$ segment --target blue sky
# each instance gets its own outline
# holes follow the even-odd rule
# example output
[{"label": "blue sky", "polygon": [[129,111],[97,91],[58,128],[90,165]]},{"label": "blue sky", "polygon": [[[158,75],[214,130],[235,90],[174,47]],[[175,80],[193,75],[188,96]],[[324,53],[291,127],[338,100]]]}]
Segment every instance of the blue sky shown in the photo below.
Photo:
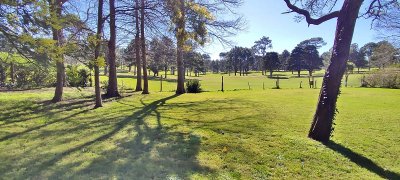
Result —
[{"label": "blue sky", "polygon": [[[287,14],[281,14],[287,10],[286,4],[281,0],[246,0],[242,6],[238,10],[244,17],[247,21],[246,31],[239,32],[237,36],[230,38],[235,42],[237,46],[250,47],[255,43],[253,42],[264,36],[271,37],[273,48],[268,51],[275,51],[280,53],[286,48],[289,52],[301,41],[314,37],[322,37],[328,44],[319,50],[321,53],[330,49],[333,45],[336,23],[336,18],[317,26],[313,25],[308,26],[306,22],[304,21],[298,23],[294,21],[295,13]],[[377,33],[373,30],[371,30],[371,20],[362,18],[359,18],[357,22],[353,39],[353,43],[357,43],[361,46],[372,41],[378,41],[376,38]],[[219,43],[216,42],[211,44],[204,48],[205,52],[210,53],[212,59],[218,59],[219,52],[225,52],[230,50],[230,47],[224,47]]]}]

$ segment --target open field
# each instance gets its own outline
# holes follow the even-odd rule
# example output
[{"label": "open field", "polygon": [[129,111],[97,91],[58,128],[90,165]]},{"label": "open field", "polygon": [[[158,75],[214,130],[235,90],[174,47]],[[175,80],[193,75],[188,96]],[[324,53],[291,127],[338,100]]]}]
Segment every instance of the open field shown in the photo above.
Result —
[{"label": "open field", "polygon": [[[309,88],[308,81],[308,71],[302,71],[299,79],[297,76],[297,72],[292,73],[290,72],[273,72],[273,78],[267,78],[267,76],[262,76],[260,72],[251,72],[246,76],[234,76],[233,72],[230,75],[226,74],[218,74],[208,73],[199,77],[191,76],[185,76],[189,79],[200,79],[202,88],[205,91],[221,91],[221,77],[224,76],[224,90],[228,91],[241,90],[248,90],[250,85],[251,90],[263,90],[263,83],[265,89],[275,88],[277,75],[279,75],[280,83],[280,88],[287,89],[299,89],[300,83],[302,81],[302,88]],[[134,89],[136,84],[135,76],[131,73],[122,70],[117,77],[119,77],[119,85],[129,89]],[[176,90],[176,76],[168,73],[167,76],[167,80],[163,79],[163,91],[172,92]],[[152,73],[149,77],[150,81],[149,86],[150,91],[156,92],[160,91],[160,75],[166,76],[161,71],[158,77],[154,77]],[[364,74],[360,73],[361,74],[354,73],[349,76],[348,85],[350,87],[360,87],[361,79]],[[320,89],[322,82],[322,77],[325,71],[321,70],[313,73],[314,78],[316,81],[316,87]],[[101,81],[106,81],[108,77],[103,76]]]},{"label": "open field", "polygon": [[[81,90],[66,88],[65,101],[55,104],[48,103],[53,94],[53,88],[17,92],[0,92],[0,169],[1,179],[86,179],[90,178],[109,179],[312,179],[378,179],[383,178],[400,179],[400,104],[400,91],[391,89],[358,88],[360,75],[350,75],[349,88],[342,88],[342,93],[338,101],[339,112],[332,141],[326,145],[307,139],[307,135],[318,97],[319,89],[307,88],[305,71],[303,79],[292,77],[291,73],[281,73],[286,79],[281,79],[280,85],[282,89],[272,89],[276,81],[254,73],[246,77],[237,77],[225,75],[225,92],[220,92],[221,75],[211,74],[199,77],[205,92],[197,94],[174,95],[175,83],[172,76],[162,84],[164,92],[160,92],[160,83],[158,77],[150,81],[150,95],[142,95],[137,92],[131,92],[135,82],[130,73],[119,73],[119,83],[126,90],[122,98],[105,100],[103,108],[93,109],[93,89],[89,88]],[[303,81],[303,89],[298,88],[300,81]],[[322,78],[317,78],[319,88]],[[247,90],[249,82],[252,90]],[[264,81],[266,90],[261,87]],[[317,72],[317,76],[323,73]]]}]

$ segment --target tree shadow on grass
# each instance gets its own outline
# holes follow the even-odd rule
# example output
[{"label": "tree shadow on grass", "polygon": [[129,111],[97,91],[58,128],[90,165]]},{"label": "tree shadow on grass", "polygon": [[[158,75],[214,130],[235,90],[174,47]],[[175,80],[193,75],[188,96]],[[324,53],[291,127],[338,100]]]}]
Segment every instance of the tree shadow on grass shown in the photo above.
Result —
[{"label": "tree shadow on grass", "polygon": [[400,179],[400,174],[397,173],[389,170],[386,170],[375,163],[375,162],[368,158],[362,155],[357,153],[346,147],[333,141],[329,141],[325,146],[341,154],[350,160],[358,165],[383,178],[388,179]]},{"label": "tree shadow on grass", "polygon": [[[27,173],[39,177],[44,174],[51,179],[55,178],[64,177],[70,178],[77,177],[103,178],[106,177],[118,177],[123,178],[130,177],[134,179],[162,179],[178,177],[179,178],[188,179],[192,172],[209,172],[207,168],[200,166],[196,159],[198,153],[200,148],[200,137],[187,132],[174,131],[168,127],[163,127],[161,121],[162,115],[157,109],[171,99],[178,96],[174,95],[146,104],[142,101],[143,107],[131,115],[121,119],[105,131],[90,140],[75,146],[69,147],[65,150],[31,168]],[[87,151],[91,151],[91,149],[96,150],[100,157],[88,160],[80,160],[83,150]],[[98,146],[106,146],[110,143],[117,146],[110,149],[94,148]],[[76,155],[78,159],[67,164],[60,163],[65,159],[75,158]],[[148,117],[155,117],[156,122],[152,124],[148,122]],[[120,136],[119,132],[132,132],[132,135]],[[78,170],[73,170],[85,163],[85,167]],[[103,118],[104,122],[108,121]]]}]

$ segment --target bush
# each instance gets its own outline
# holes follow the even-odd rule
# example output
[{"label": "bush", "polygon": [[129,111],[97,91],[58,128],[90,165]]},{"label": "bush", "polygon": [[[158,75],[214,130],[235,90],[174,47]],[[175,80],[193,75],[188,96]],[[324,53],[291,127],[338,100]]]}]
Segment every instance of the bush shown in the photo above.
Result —
[{"label": "bush", "polygon": [[30,65],[28,66],[15,66],[15,86],[13,87],[27,89],[35,87],[46,87],[54,85],[54,84],[56,80],[56,75],[54,69],[46,67],[39,67],[34,65]]},{"label": "bush", "polygon": [[108,80],[104,80],[100,82],[100,88],[104,91],[106,91],[108,88]]},{"label": "bush", "polygon": [[78,66],[76,66],[69,65],[66,70],[67,80],[70,86],[75,87],[86,87],[88,86],[89,78],[89,74],[87,69],[78,69]]},{"label": "bush", "polygon": [[201,91],[201,85],[199,81],[200,80],[195,79],[191,79],[187,81],[186,84],[186,89],[188,93],[200,93]]},{"label": "bush", "polygon": [[369,75],[365,77],[363,84],[367,87],[375,87],[388,88],[399,89],[400,87],[400,73],[399,69],[388,69],[384,70],[381,70]]}]

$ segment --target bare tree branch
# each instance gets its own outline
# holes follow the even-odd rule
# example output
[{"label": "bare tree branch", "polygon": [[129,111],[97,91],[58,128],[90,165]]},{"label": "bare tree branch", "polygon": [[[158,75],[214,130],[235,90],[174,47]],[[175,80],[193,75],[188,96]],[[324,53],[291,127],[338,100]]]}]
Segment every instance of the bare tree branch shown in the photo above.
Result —
[{"label": "bare tree branch", "polygon": [[289,8],[293,11],[287,12],[285,13],[288,13],[295,12],[302,15],[306,18],[306,20],[309,25],[311,24],[318,25],[322,23],[331,19],[336,18],[339,16],[340,11],[336,11],[330,12],[330,13],[323,16],[317,19],[312,18],[310,12],[306,10],[299,8],[290,2],[290,0],[284,0],[288,8]]}]

